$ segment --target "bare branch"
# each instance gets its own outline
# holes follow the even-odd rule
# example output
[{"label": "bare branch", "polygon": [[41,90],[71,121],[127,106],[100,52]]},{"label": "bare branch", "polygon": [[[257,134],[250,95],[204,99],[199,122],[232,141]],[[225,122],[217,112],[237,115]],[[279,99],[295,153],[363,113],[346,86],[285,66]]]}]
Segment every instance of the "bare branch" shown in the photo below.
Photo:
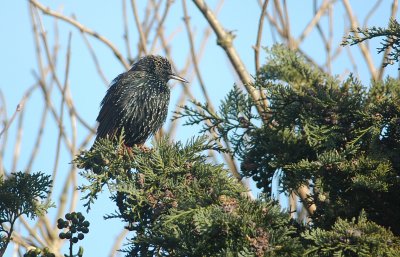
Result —
[{"label": "bare branch", "polygon": [[330,6],[331,6],[332,2],[328,0],[324,0],[320,7],[311,20],[307,25],[301,34],[298,40],[297,40],[295,48],[299,48],[298,47],[311,32],[314,27],[317,26],[322,16],[327,10]]},{"label": "bare branch", "polygon": [[207,92],[206,87],[199,68],[197,59],[194,47],[193,37],[190,25],[190,18],[187,11],[186,0],[182,0],[182,4],[184,15],[184,21],[188,37],[188,42],[189,40],[191,58],[195,72],[196,76],[197,77],[203,94],[208,104],[211,109],[215,109],[214,108]]},{"label": "bare branch", "polygon": [[131,3],[136,26],[138,30],[140,39],[140,45],[139,49],[142,51],[144,55],[147,55],[148,51],[147,50],[147,40],[144,33],[143,32],[142,26],[140,22],[139,15],[137,11],[136,1],[135,0],[131,0]]},{"label": "bare branch", "polygon": [[31,94],[33,90],[38,86],[36,85],[34,85],[26,92],[20,101],[15,110],[9,121],[6,122],[4,127],[1,131],[0,133],[0,137],[6,132],[16,117],[18,113],[22,112],[21,111],[24,107],[25,103]]},{"label": "bare branch", "polygon": [[[370,53],[368,49],[364,43],[363,43],[358,44],[358,45],[360,49],[371,74],[371,75],[374,80],[378,79],[376,70]],[[349,18],[352,30],[354,30],[358,27],[359,27],[357,20],[353,13],[351,6],[348,0],[342,0]],[[354,32],[354,36],[358,36],[358,32]]]},{"label": "bare branch", "polygon": [[[385,65],[383,64],[387,61],[387,57],[391,50],[391,47],[387,47],[389,48],[386,48],[382,57],[382,59],[380,67],[378,71],[378,80],[382,80],[384,72]],[[391,19],[395,19],[397,14],[398,8],[398,0],[393,0],[393,2],[391,8]]]},{"label": "bare branch", "polygon": [[377,0],[368,13],[365,18],[363,23],[363,27],[367,27],[369,19],[371,18],[378,9],[382,2],[382,0]]},{"label": "bare branch", "polygon": [[131,48],[130,46],[129,29],[128,21],[127,8],[126,0],[122,0],[122,8],[123,20],[124,34],[124,38],[127,54],[127,59],[130,61],[128,62],[132,62]]},{"label": "bare branch", "polygon": [[[155,50],[157,39],[162,35],[161,31],[163,28],[163,26],[170,8],[172,2],[168,0],[166,1],[166,5],[162,16],[160,20],[158,20],[158,13],[156,11],[155,14],[156,18],[158,21],[158,24],[155,35],[153,39],[153,43],[151,48],[151,52],[154,52]],[[158,11],[158,8],[157,9]]]},{"label": "bare branch", "polygon": [[252,78],[246,69],[238,54],[236,50],[233,46],[233,42],[234,36],[232,32],[225,31],[213,13],[208,7],[203,0],[192,0],[195,4],[202,13],[214,31],[217,37],[217,43],[223,48],[235,70],[247,91],[251,96],[257,104],[256,103],[257,110],[260,116],[263,117],[264,122],[266,122],[267,118],[264,114],[267,109],[267,106],[262,107],[260,103],[263,102],[258,90],[255,89],[252,83]]},{"label": "bare branch", "polygon": [[[104,73],[100,65],[99,61],[95,52],[93,48],[85,34],[82,31],[81,33],[82,37],[91,55],[95,65],[97,71],[105,86],[107,87],[109,86],[109,82]],[[88,124],[86,127],[90,127]]]},{"label": "bare branch", "polygon": [[259,60],[259,54],[261,43],[262,34],[263,30],[263,26],[267,8],[269,0],[264,0],[264,2],[262,6],[261,15],[260,14],[258,29],[256,43],[254,48],[255,60],[255,67],[256,73],[258,72],[260,67]]},{"label": "bare branch", "polygon": [[119,51],[114,45],[113,43],[103,36],[92,30],[86,27],[77,21],[52,10],[51,9],[44,6],[35,0],[29,0],[31,4],[40,9],[43,13],[54,17],[64,21],[72,25],[82,31],[98,39],[109,47],[117,58],[122,64],[125,68],[125,69],[129,69],[130,66]]},{"label": "bare branch", "polygon": [[124,229],[119,233],[119,234],[115,240],[115,241],[111,250],[109,254],[109,257],[113,257],[115,256],[119,249],[121,249],[122,242],[128,233],[128,230]]},{"label": "bare branch", "polygon": [[67,55],[66,61],[65,78],[64,84],[62,92],[62,98],[60,104],[60,116],[59,131],[58,140],[57,138],[56,154],[53,168],[52,179],[52,185],[51,190],[49,194],[49,199],[51,196],[52,192],[52,188],[54,188],[54,183],[57,175],[58,165],[60,155],[60,151],[62,136],[64,129],[63,123],[64,115],[64,106],[66,98],[66,92],[68,85],[69,70],[70,60],[71,46],[71,42],[72,34],[70,33],[68,38]]}]

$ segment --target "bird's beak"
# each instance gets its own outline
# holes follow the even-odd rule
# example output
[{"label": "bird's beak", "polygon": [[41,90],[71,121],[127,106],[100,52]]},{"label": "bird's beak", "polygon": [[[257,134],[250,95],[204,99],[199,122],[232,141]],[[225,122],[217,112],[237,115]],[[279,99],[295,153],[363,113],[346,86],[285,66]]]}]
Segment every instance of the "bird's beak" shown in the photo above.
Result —
[{"label": "bird's beak", "polygon": [[167,77],[170,79],[172,79],[180,81],[185,83],[189,83],[187,80],[175,74],[171,74]]}]

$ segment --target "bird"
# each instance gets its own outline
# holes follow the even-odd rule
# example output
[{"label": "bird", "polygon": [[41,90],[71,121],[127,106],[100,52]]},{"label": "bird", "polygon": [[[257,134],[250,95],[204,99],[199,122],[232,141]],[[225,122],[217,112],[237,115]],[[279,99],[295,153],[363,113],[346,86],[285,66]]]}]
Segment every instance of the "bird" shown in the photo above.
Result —
[{"label": "bird", "polygon": [[187,80],[179,76],[172,71],[171,64],[167,58],[157,55],[148,55],[143,57],[133,64],[129,70],[119,75],[112,81],[108,90],[100,105],[100,110],[97,119],[98,125],[95,142],[100,139],[105,138],[118,138],[124,130],[124,144],[129,147],[136,145],[143,145],[147,139],[159,130],[165,122],[167,115],[170,96],[170,89],[167,83],[170,79],[188,83]]}]

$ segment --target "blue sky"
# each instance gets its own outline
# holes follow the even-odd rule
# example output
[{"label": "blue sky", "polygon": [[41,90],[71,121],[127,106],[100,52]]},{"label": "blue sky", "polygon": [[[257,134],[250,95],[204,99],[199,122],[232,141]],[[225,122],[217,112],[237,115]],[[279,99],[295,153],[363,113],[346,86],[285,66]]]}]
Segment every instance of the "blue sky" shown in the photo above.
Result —
[{"label": "blue sky", "polygon": [[[0,42],[0,89],[6,100],[7,117],[11,116],[26,90],[36,82],[33,74],[38,72],[34,42],[30,20],[28,1],[6,1],[0,11],[0,31],[3,36]],[[64,22],[58,21],[60,56],[57,63],[57,73],[63,78],[68,34],[72,32],[72,50],[69,82],[73,99],[80,114],[89,124],[95,124],[99,104],[107,88],[97,74],[93,62],[78,30]],[[126,55],[124,42],[121,10],[122,1],[58,1],[42,1],[42,3],[69,16],[74,14],[81,23],[108,38]],[[226,29],[234,32],[236,36],[234,44],[250,73],[254,74],[254,54],[252,47],[255,43],[260,9],[256,1],[229,0],[225,2],[219,16],[220,21]],[[212,100],[216,105],[227,93],[237,80],[224,52],[215,44],[216,38],[212,35],[206,48],[204,56],[199,65]],[[91,232],[83,242],[85,246],[85,256],[104,256],[108,254],[114,238],[122,228],[122,224],[117,221],[103,221],[102,215],[113,212],[114,206],[110,205],[106,192],[94,206],[93,210],[87,216],[92,222]],[[23,170],[34,147],[43,107],[43,97],[40,90],[35,90],[25,106],[23,140],[17,170]],[[182,19],[183,15],[180,1],[175,1],[167,18],[165,25],[167,35],[180,28],[175,38],[170,42],[173,58],[179,69],[184,65],[189,49]],[[49,114],[46,124],[43,141],[37,158],[33,166],[33,171],[43,171],[51,173],[53,169],[58,130],[53,119]],[[294,35],[300,35],[312,15],[312,1],[293,1],[288,1],[288,10],[291,21],[291,29]],[[97,40],[89,37],[92,43],[108,81],[124,71],[123,67],[115,58],[110,50]],[[320,38],[315,29],[300,47],[320,64],[325,63],[325,56]],[[345,21],[345,11],[339,0],[334,9],[334,45],[341,42],[344,30],[348,25]],[[200,45],[199,39],[207,23],[192,3],[187,1],[192,26],[196,29],[195,42],[197,49]],[[11,170],[18,119],[10,127],[6,151],[4,155],[4,166],[7,172]],[[391,1],[384,1],[370,19],[368,25],[386,26]],[[72,157],[62,148],[58,169],[58,179],[55,187],[61,186],[70,167]],[[370,75],[358,49],[354,46],[351,50],[358,67],[359,77],[365,84],[369,83]],[[351,1],[360,24],[376,1]],[[333,63],[332,74],[349,74],[345,71],[353,71],[350,61],[343,55]],[[54,41],[54,18],[42,15],[44,24],[51,46]],[[180,123],[176,139],[185,141],[197,134],[193,128],[183,127]],[[267,24],[263,34],[262,46],[270,46],[276,41]],[[131,42],[137,42],[138,36],[130,10],[128,10],[129,17]],[[379,40],[374,40],[369,43],[376,66],[381,60],[381,55],[377,55],[374,49],[379,45]],[[173,87],[170,111],[175,104],[182,88]],[[198,84],[195,79],[191,85],[194,96],[201,96]],[[88,132],[80,125],[78,131],[78,139],[84,138]],[[392,66],[387,69],[386,75],[397,76],[396,66]],[[143,17],[145,1],[138,1],[139,16]],[[59,107],[59,94],[52,95],[58,111]],[[322,28],[327,28],[327,18],[323,17],[321,24]],[[70,122],[65,120],[66,133],[70,133]],[[103,238],[111,238],[99,244],[99,235]],[[137,44],[130,46],[134,55]],[[211,7],[218,1],[207,1]],[[2,123],[4,119],[3,112],[0,117]],[[262,54],[261,63],[266,55]],[[0,145],[5,142],[0,138]]]}]

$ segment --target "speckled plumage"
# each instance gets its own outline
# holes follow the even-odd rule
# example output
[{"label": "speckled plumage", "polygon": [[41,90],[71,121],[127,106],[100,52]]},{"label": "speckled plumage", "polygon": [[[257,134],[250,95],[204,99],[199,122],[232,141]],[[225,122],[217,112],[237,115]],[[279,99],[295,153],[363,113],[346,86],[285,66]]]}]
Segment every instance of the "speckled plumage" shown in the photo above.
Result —
[{"label": "speckled plumage", "polygon": [[97,139],[106,137],[119,136],[124,129],[125,137],[125,145],[130,146],[137,144],[142,144],[162,126],[166,119],[170,95],[170,90],[167,84],[168,80],[174,79],[186,82],[186,80],[176,75],[172,71],[171,66],[168,60],[160,56],[150,55],[142,58],[134,64],[130,70],[117,76],[112,82],[110,87],[101,103],[101,108],[97,120],[99,124],[97,131]]}]

